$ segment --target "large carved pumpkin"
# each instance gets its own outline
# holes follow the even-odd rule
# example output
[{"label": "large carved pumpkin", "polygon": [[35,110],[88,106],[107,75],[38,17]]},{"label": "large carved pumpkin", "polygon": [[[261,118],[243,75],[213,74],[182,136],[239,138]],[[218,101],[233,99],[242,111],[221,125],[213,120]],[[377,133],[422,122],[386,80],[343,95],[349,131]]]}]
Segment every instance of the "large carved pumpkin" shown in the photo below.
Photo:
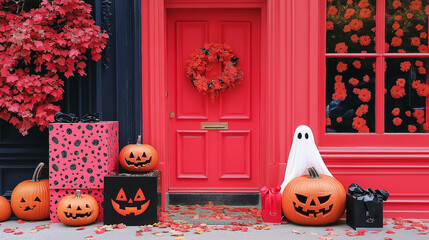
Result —
[{"label": "large carved pumpkin", "polygon": [[45,163],[39,163],[34,172],[31,180],[27,180],[22,182],[16,186],[12,193],[11,198],[11,206],[14,213],[18,218],[25,220],[43,220],[49,218],[50,211],[49,188],[49,183],[47,179],[40,180],[42,169]]},{"label": "large carved pumpkin", "polygon": [[0,222],[3,221],[5,221],[9,219],[11,215],[11,207],[9,202],[5,197],[1,196],[0,197]]},{"label": "large carved pumpkin", "polygon": [[291,221],[299,224],[308,225],[324,225],[337,222],[344,213],[346,201],[346,193],[343,185],[334,178],[323,174],[319,175],[314,168],[309,168],[308,170],[310,174],[295,178],[291,181],[288,184],[283,192],[282,199],[282,208],[285,216]]},{"label": "large carved pumpkin", "polygon": [[139,134],[138,139],[136,144],[131,144],[124,147],[121,151],[119,157],[119,161],[121,165],[125,170],[133,172],[141,172],[148,171],[154,169],[158,162],[158,154],[155,148],[150,145],[146,144],[141,144],[141,137]]},{"label": "large carved pumpkin", "polygon": [[63,198],[60,201],[57,208],[57,214],[60,221],[64,224],[71,226],[78,226],[87,225],[93,223],[97,218],[99,214],[99,207],[97,201],[91,195],[81,194],[81,190],[76,190],[75,195],[70,195]]}]

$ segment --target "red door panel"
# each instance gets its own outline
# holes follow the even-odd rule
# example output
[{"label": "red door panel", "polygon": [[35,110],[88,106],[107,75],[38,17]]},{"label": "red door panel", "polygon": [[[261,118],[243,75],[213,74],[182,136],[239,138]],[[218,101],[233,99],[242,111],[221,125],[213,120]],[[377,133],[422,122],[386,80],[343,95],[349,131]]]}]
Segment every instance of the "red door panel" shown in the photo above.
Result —
[{"label": "red door panel", "polygon": [[[251,10],[218,11],[184,10],[174,10],[167,13],[169,111],[174,114],[169,120],[169,164],[169,191],[177,192],[230,191],[228,192],[258,191],[259,183],[259,65],[260,12]],[[194,50],[199,48],[206,42],[217,42],[226,43],[232,47],[235,55],[240,58],[237,64],[244,73],[243,81],[235,88],[224,92],[213,101],[206,95],[199,93],[186,76],[185,70],[189,56]],[[201,130],[201,122],[228,122],[228,130]],[[220,75],[222,70],[220,64],[207,73],[209,78],[214,78]]]}]

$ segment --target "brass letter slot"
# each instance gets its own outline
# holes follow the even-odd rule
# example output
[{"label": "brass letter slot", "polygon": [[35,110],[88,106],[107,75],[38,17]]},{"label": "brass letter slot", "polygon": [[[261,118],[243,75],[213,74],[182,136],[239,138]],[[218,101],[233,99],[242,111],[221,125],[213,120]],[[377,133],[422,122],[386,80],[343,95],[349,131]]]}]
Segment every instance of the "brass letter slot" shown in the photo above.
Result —
[{"label": "brass letter slot", "polygon": [[216,130],[220,129],[227,130],[228,128],[228,122],[201,122],[201,129],[204,130]]}]

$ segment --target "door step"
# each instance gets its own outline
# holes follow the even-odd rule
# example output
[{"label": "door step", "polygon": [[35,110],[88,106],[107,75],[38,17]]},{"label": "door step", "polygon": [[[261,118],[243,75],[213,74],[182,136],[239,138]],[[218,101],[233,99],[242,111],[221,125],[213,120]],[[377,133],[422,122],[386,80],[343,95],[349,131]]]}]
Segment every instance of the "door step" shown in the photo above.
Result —
[{"label": "door step", "polygon": [[208,204],[210,201],[215,205],[245,206],[260,206],[260,193],[167,193],[167,205],[193,205],[197,204],[202,205]]}]

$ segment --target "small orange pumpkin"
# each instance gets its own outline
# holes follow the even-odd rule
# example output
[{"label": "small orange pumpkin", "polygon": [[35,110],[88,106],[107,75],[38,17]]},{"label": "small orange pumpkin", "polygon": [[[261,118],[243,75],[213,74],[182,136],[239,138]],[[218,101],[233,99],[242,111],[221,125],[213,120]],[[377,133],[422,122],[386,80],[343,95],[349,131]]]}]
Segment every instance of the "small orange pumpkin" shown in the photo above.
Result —
[{"label": "small orange pumpkin", "polygon": [[306,175],[295,178],[289,182],[283,192],[282,199],[282,209],[286,217],[292,222],[305,225],[324,225],[337,222],[344,213],[346,201],[346,193],[342,184],[333,177],[322,174],[318,174],[314,167],[308,169],[310,175]]},{"label": "small orange pumpkin", "polygon": [[14,213],[18,218],[25,220],[43,220],[49,218],[50,211],[49,188],[49,183],[47,179],[40,180],[42,168],[45,164],[41,162],[36,168],[34,172],[31,180],[27,180],[20,183],[16,186],[12,193],[11,198],[11,206]]},{"label": "small orange pumpkin", "polygon": [[9,219],[11,215],[11,207],[9,202],[5,197],[1,196],[0,197],[0,222],[5,221]]},{"label": "small orange pumpkin", "polygon": [[119,162],[124,169],[128,171],[135,172],[142,172],[151,170],[155,168],[158,162],[158,154],[155,148],[150,145],[146,144],[141,144],[141,137],[139,134],[138,139],[136,144],[131,144],[124,147],[121,151],[119,155]]},{"label": "small orange pumpkin", "polygon": [[60,221],[64,224],[71,226],[78,226],[87,225],[93,223],[97,218],[99,214],[99,207],[97,201],[91,195],[81,194],[81,190],[76,190],[74,195],[69,195],[61,199],[58,205],[57,210],[57,214]]}]

